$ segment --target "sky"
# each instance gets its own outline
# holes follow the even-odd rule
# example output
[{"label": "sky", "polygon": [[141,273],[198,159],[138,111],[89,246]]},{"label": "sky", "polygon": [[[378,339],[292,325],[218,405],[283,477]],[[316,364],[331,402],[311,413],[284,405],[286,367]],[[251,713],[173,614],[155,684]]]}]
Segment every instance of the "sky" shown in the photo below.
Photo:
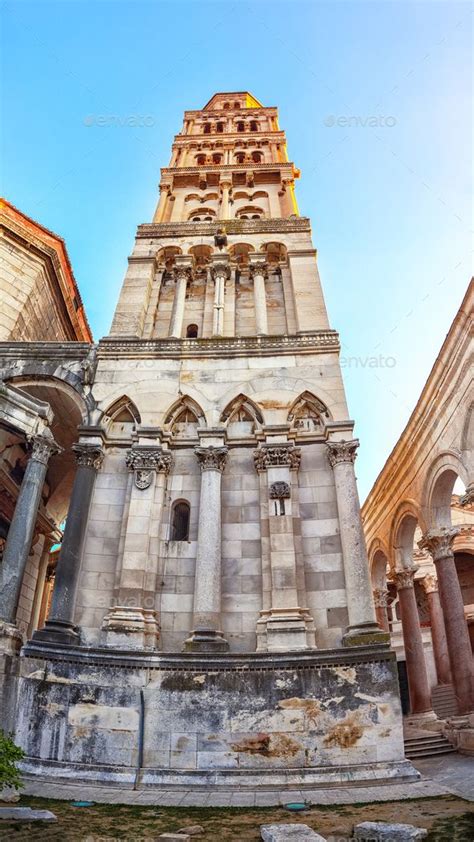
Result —
[{"label": "sky", "polygon": [[157,199],[160,167],[168,165],[173,135],[180,130],[184,109],[200,109],[216,91],[250,90],[264,105],[279,107],[281,128],[287,132],[289,156],[302,171],[297,191],[300,213],[310,217],[331,324],[341,334],[341,358],[350,411],[361,446],[356,465],[361,499],[365,497],[408,420],[468,285],[472,244],[472,109],[470,34],[473,10],[466,2],[319,2],[244,0],[152,2],[111,0],[46,2],[2,2],[2,194],[18,208],[65,239],[95,339],[108,333],[138,223],[151,221]]}]

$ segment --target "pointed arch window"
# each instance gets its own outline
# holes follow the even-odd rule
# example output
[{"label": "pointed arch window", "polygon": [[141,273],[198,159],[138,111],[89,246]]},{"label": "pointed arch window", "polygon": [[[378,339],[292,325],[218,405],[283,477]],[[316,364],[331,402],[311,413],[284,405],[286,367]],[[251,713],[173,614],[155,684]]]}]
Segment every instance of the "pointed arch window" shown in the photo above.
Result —
[{"label": "pointed arch window", "polygon": [[189,541],[190,512],[190,505],[188,501],[182,500],[178,500],[173,505],[171,516],[171,533],[170,540],[175,541]]}]

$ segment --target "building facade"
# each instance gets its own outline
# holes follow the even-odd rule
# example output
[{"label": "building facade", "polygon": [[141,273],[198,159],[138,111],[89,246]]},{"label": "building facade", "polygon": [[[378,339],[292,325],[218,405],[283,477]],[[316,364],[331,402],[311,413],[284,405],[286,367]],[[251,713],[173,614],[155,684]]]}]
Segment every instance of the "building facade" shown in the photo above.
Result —
[{"label": "building facade", "polygon": [[[48,618],[23,648],[19,661],[17,734],[28,755],[28,772],[130,783],[137,777],[142,784],[313,784],[350,780],[412,779],[416,775],[404,756],[395,656],[376,621],[354,470],[356,449],[340,371],[338,334],[329,326],[308,219],[299,215],[293,190],[298,171],[289,160],[276,109],[264,107],[247,92],[216,94],[202,110],[186,112],[182,130],[174,140],[170,165],[161,173],[160,196],[153,222],[140,225],[109,335],[72,362],[73,348],[43,350],[43,371],[64,384],[64,395],[83,409],[73,450],[77,467]],[[4,379],[16,382],[10,356],[25,348],[3,348]],[[6,594],[3,617],[15,616],[14,596]]]},{"label": "building facade", "polygon": [[[363,506],[363,515],[377,615],[380,625],[392,634],[392,641],[407,677],[406,709],[420,721],[433,716],[433,705],[440,714],[471,714],[474,706],[473,670],[474,614],[474,318],[474,284],[472,280],[406,428],[394,448]],[[474,731],[463,728],[455,738],[464,750],[474,751]]]}]

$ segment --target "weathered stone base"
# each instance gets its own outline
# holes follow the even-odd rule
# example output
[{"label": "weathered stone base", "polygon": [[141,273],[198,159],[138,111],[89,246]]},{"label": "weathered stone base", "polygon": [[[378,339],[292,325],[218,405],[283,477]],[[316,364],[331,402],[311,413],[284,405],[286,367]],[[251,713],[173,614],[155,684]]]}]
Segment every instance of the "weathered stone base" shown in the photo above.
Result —
[{"label": "weathered stone base", "polygon": [[386,646],[278,654],[157,654],[29,644],[23,649],[18,691],[17,740],[27,753],[23,768],[29,775],[131,786],[137,775],[141,786],[239,787],[336,786],[418,779],[418,774],[405,758],[395,656]]}]

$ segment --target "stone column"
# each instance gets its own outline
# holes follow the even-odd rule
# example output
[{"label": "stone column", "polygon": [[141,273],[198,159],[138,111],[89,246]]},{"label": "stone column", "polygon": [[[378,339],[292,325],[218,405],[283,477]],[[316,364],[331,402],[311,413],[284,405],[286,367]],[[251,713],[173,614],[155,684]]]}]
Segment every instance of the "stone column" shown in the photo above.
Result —
[{"label": "stone column", "polygon": [[232,185],[232,182],[228,180],[223,180],[225,181],[221,181],[221,201],[219,217],[221,219],[226,220],[230,218],[229,211],[229,192]]},{"label": "stone column", "polygon": [[431,630],[432,642],[438,681],[439,684],[452,684],[452,678],[443,612],[441,606],[439,595],[437,577],[433,574],[428,574],[420,581],[427,595],[430,614]]},{"label": "stone column", "polygon": [[371,587],[368,560],[360,512],[360,506],[354,468],[358,440],[342,441],[327,441],[328,457],[334,473],[339,524],[344,568],[349,624],[343,639],[344,645],[366,645],[389,642],[389,638],[377,625]]},{"label": "stone column", "polygon": [[175,261],[174,277],[175,279],[175,294],[169,332],[169,337],[182,338],[185,304],[187,285],[191,274],[192,262],[192,258],[187,256],[176,256]]},{"label": "stone column", "polygon": [[34,641],[43,641],[74,645],[79,643],[79,632],[73,621],[82,557],[90,506],[97,473],[103,461],[104,451],[100,443],[81,441],[72,447],[76,456],[77,468],[71,496],[63,539],[57,565],[53,595],[49,616],[43,628],[36,631],[33,635]]},{"label": "stone column", "polygon": [[293,202],[292,191],[292,180],[283,180],[281,189],[279,192],[281,208],[281,213],[283,218],[286,218],[290,216],[295,213]]},{"label": "stone column", "polygon": [[414,589],[414,574],[418,568],[414,566],[403,570],[395,572],[392,577],[398,592],[407,671],[410,699],[410,710],[412,715],[419,715],[424,714],[423,718],[435,718],[432,712],[431,695],[425,662],[423,641]]},{"label": "stone column", "polygon": [[159,202],[157,206],[153,220],[154,223],[159,223],[163,221],[166,212],[168,199],[170,194],[170,185],[160,185],[159,189],[160,195]]},{"label": "stone column", "polygon": [[0,618],[8,623],[15,623],[18,600],[32,540],[49,460],[53,455],[61,450],[54,440],[50,432],[46,431],[32,439],[32,452],[27,464],[7,538],[3,559],[0,568]]},{"label": "stone column", "polygon": [[184,647],[186,651],[226,651],[229,646],[220,629],[221,619],[221,479],[225,466],[228,448],[210,446],[194,448],[202,471],[198,531],[198,541],[195,574],[193,617],[193,632]]},{"label": "stone column", "polygon": [[389,625],[387,608],[388,602],[388,590],[383,588],[378,588],[373,591],[374,602],[376,617],[378,624],[383,631],[389,632]]},{"label": "stone column", "polygon": [[261,521],[264,588],[264,609],[257,624],[257,651],[286,651],[307,649],[314,645],[314,622],[307,608],[299,605],[298,591],[297,559],[293,523],[294,512],[292,507],[291,488],[295,483],[301,457],[301,450],[288,443],[283,442],[275,445],[266,444],[254,452],[255,467],[259,474],[265,477],[261,482]]},{"label": "stone column", "polygon": [[213,336],[223,336],[224,332],[224,317],[225,295],[225,284],[230,275],[229,255],[225,254],[220,255],[219,254],[211,256],[211,272],[214,283],[213,324]]},{"label": "stone column", "polygon": [[118,585],[115,591],[115,603],[103,620],[102,628],[105,633],[105,644],[118,648],[134,648],[157,649],[159,637],[159,618],[155,607],[157,590],[156,583],[156,560],[150,550],[150,540],[154,532],[158,535],[166,488],[166,479],[172,465],[172,454],[155,445],[139,444],[133,446],[126,454],[126,466],[133,474],[123,547],[122,563]]},{"label": "stone column", "polygon": [[254,290],[254,297],[256,324],[256,335],[264,335],[268,334],[268,325],[265,281],[268,277],[268,271],[266,262],[258,255],[250,255],[250,277],[253,278]]},{"label": "stone column", "polygon": [[456,528],[443,527],[429,531],[419,543],[420,549],[428,549],[435,564],[438,582],[440,603],[443,611],[445,628],[454,688],[460,714],[467,713],[474,709],[473,687],[472,652],[464,610],[463,599],[455,564],[452,546],[454,538],[460,531]]}]

